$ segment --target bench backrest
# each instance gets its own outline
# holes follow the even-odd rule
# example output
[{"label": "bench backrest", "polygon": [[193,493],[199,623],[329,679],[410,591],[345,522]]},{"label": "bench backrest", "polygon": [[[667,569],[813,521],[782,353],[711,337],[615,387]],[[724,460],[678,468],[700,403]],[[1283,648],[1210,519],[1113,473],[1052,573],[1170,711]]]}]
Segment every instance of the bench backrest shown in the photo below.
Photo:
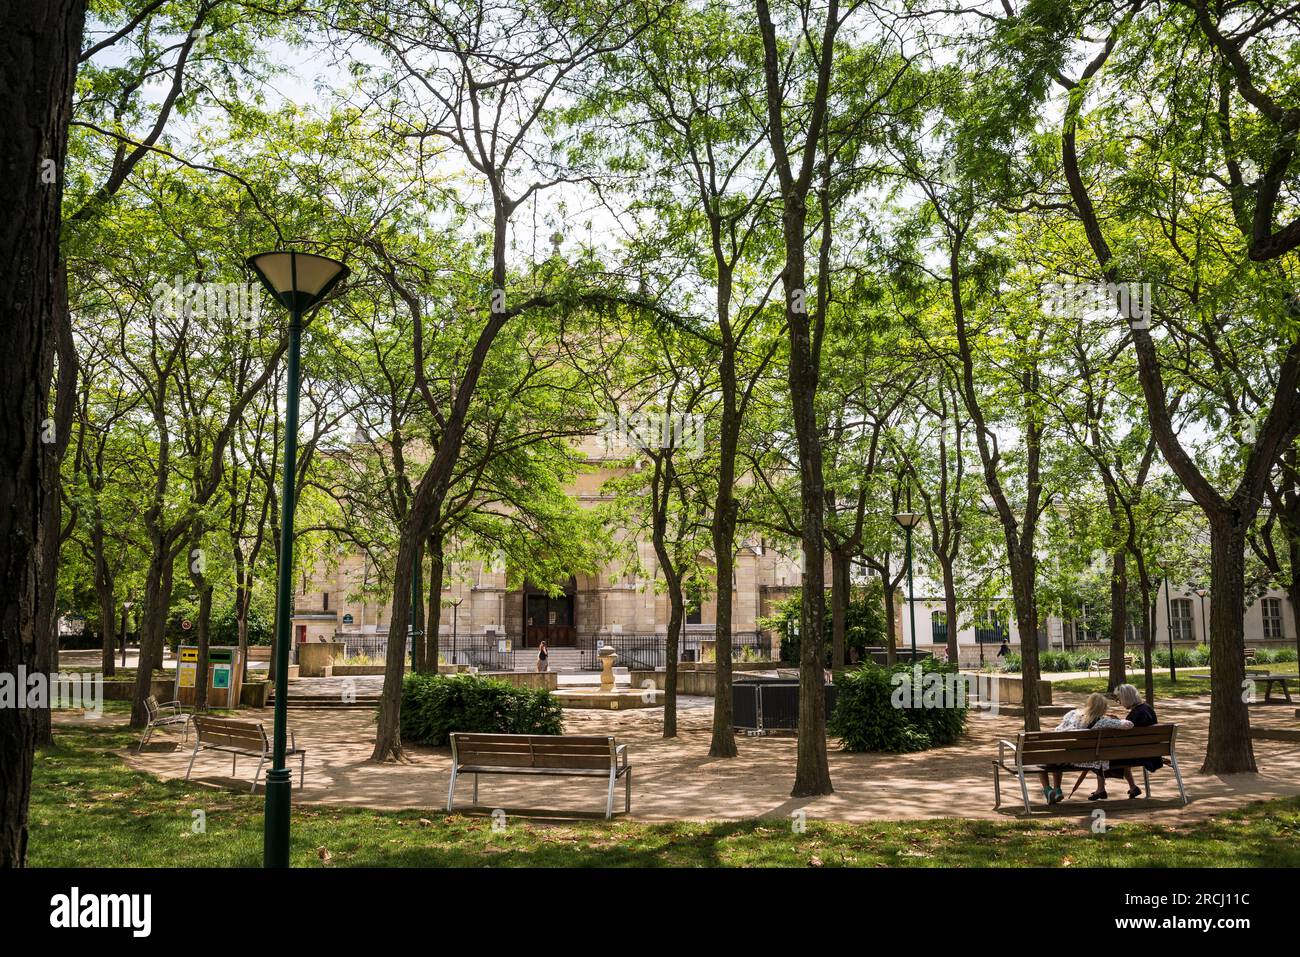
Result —
[{"label": "bench backrest", "polygon": [[156,719],[160,713],[160,708],[156,696],[151,694],[145,698],[145,704],[147,715],[150,720]]},{"label": "bench backrest", "polygon": [[568,736],[489,734],[456,732],[451,735],[454,761],[459,765],[535,768],[576,769],[607,769],[615,761],[616,739],[611,736]]},{"label": "bench backrest", "polygon": [[264,726],[259,722],[220,718],[197,714],[192,720],[200,743],[223,747],[230,747],[262,752],[269,751],[269,743]]},{"label": "bench backrest", "polygon": [[1022,732],[1018,735],[1017,750],[1021,764],[1071,764],[1137,758],[1172,756],[1177,725],[1158,725],[1130,729],[1110,728],[1056,731]]}]

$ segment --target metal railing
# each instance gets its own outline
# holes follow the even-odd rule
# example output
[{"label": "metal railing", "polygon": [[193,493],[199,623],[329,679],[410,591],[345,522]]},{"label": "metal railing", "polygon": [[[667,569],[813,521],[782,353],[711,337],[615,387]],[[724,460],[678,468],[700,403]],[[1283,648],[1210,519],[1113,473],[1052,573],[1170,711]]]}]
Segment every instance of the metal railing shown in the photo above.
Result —
[{"label": "metal railing", "polygon": [[[663,634],[578,634],[575,644],[581,654],[581,667],[585,670],[600,670],[598,651],[601,646],[607,644],[615,649],[617,666],[638,670],[653,670],[667,666],[667,637]],[[758,660],[770,657],[769,641],[759,632],[740,632],[732,634],[732,661],[744,660],[748,657]],[[702,661],[703,643],[714,641],[712,633],[687,633],[678,638],[678,661]]]},{"label": "metal railing", "polygon": [[[467,635],[450,636],[442,634],[439,641],[439,656],[443,663],[468,665],[482,670],[507,671],[513,667],[513,652],[500,650],[505,636]],[[345,644],[344,658],[364,656],[373,660],[378,664],[384,664],[388,652],[389,636],[384,634],[346,635],[338,634],[335,639]],[[410,657],[410,639],[403,642],[405,657]],[[518,647],[518,639],[509,639],[511,646]]]}]

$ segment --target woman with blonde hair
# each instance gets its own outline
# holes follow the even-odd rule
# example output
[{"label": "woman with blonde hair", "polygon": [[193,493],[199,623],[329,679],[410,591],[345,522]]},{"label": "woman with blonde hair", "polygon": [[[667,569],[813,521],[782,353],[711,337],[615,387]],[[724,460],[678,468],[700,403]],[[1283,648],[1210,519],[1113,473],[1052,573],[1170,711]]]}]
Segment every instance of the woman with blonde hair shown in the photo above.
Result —
[{"label": "woman with blonde hair", "polygon": [[[1063,731],[1102,728],[1128,729],[1134,726],[1131,721],[1107,717],[1108,702],[1104,694],[1094,693],[1087,698],[1083,707],[1074,709],[1067,713],[1054,730]],[[1048,765],[1040,774],[1040,781],[1049,804],[1058,803],[1066,799],[1060,783],[1066,767]],[[1104,777],[1108,762],[1086,762],[1068,766],[1096,771],[1100,783],[1097,791],[1089,796],[1089,800],[1103,800],[1107,798],[1104,782]],[[1052,779],[1049,783],[1048,774],[1050,770]]]}]

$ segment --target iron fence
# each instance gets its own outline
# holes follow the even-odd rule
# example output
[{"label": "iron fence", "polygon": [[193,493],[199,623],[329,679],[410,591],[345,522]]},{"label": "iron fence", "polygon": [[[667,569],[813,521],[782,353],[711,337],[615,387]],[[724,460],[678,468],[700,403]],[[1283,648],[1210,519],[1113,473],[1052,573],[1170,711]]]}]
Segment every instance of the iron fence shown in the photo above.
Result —
[{"label": "iron fence", "polygon": [[[667,635],[652,634],[579,634],[575,644],[581,654],[581,667],[585,670],[600,670],[599,651],[600,646],[607,644],[613,647],[616,653],[616,665],[635,670],[653,670],[667,666]],[[770,656],[769,641],[760,632],[739,632],[732,635],[732,660],[763,660]],[[679,637],[678,661],[702,661],[704,653],[704,643],[715,641],[712,633],[688,633]]]},{"label": "iron fence", "polygon": [[[441,664],[463,664],[483,670],[508,671],[513,667],[513,652],[503,650],[503,641],[517,646],[517,639],[507,639],[503,636],[473,635],[461,635],[455,636],[441,635],[439,641],[439,655]],[[344,658],[353,658],[364,656],[379,664],[384,664],[388,652],[389,636],[378,634],[351,635],[340,634],[334,639],[344,644]],[[410,638],[403,641],[405,657],[410,658]]]}]

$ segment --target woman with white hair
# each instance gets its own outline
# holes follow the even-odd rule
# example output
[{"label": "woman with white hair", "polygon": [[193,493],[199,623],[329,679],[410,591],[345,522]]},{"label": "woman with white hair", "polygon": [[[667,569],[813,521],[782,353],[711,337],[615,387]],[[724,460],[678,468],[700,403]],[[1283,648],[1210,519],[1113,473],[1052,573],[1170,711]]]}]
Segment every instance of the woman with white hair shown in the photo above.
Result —
[{"label": "woman with white hair", "polygon": [[[1135,687],[1129,684],[1121,684],[1114,689],[1119,703],[1128,710],[1127,719],[1136,727],[1148,727],[1158,723],[1156,713],[1152,705],[1143,700]],[[1110,763],[1111,776],[1122,775],[1129,786],[1128,794],[1129,800],[1141,796],[1143,790],[1136,785],[1133,772],[1134,767],[1142,767],[1148,771],[1159,770],[1163,765],[1163,758],[1118,759]]]},{"label": "woman with white hair", "polygon": [[[1102,693],[1092,693],[1087,699],[1083,707],[1074,709],[1065,715],[1055,730],[1064,731],[1098,728],[1115,728],[1128,729],[1134,726],[1131,721],[1107,717],[1108,701]],[[1040,772],[1040,781],[1049,804],[1059,803],[1066,798],[1060,784],[1066,766],[1059,767],[1048,765],[1045,770]],[[1108,762],[1091,762],[1072,765],[1068,767],[1083,768],[1096,771],[1100,783],[1097,792],[1089,796],[1089,800],[1103,800],[1107,798],[1103,776],[1108,766]],[[1052,775],[1052,782],[1048,778],[1048,770]]]}]

